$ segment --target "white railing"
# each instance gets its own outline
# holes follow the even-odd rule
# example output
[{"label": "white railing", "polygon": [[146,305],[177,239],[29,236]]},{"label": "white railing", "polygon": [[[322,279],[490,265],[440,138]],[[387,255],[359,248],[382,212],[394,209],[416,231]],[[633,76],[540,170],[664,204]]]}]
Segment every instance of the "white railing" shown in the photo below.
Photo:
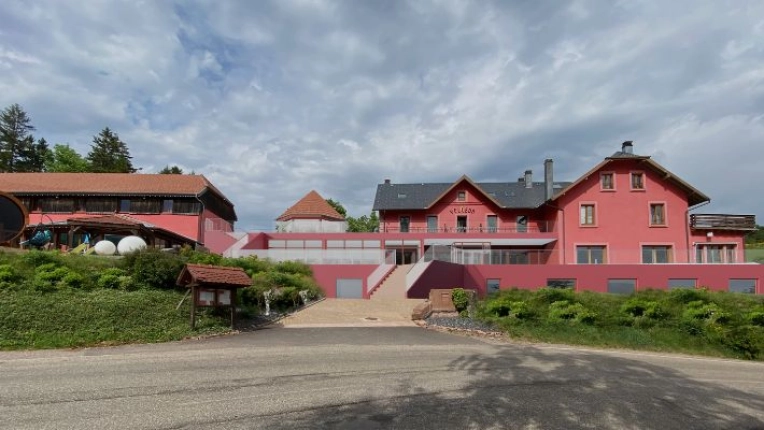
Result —
[{"label": "white railing", "polygon": [[286,261],[299,261],[309,264],[342,264],[346,265],[353,264],[358,264],[379,265],[385,263],[385,251],[381,249],[338,249],[334,250],[316,249],[280,249],[256,250],[242,249],[237,253],[239,257],[254,256],[264,259],[269,259],[275,262]]},{"label": "white railing", "polygon": [[418,261],[415,265],[411,267],[406,275],[406,288],[408,292],[412,288],[414,284],[425,271],[431,262],[422,257]]},{"label": "white railing", "polygon": [[385,262],[379,266],[371,273],[367,279],[367,293],[369,294],[378,287],[386,276],[395,268],[396,256],[396,250],[387,250],[385,256]]}]

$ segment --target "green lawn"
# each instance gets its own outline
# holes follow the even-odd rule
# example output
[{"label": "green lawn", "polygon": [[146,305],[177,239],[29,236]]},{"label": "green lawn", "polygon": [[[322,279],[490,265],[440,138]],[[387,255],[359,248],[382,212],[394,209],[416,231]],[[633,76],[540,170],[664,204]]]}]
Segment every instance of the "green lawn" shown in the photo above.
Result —
[{"label": "green lawn", "polygon": [[752,248],[746,247],[746,262],[755,262],[764,263],[764,248]]}]

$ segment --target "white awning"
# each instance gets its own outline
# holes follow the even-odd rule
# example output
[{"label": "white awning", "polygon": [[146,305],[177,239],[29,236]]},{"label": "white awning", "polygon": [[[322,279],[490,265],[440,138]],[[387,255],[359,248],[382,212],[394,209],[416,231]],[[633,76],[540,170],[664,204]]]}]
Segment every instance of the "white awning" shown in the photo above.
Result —
[{"label": "white awning", "polygon": [[552,238],[525,238],[503,239],[494,239],[488,238],[484,239],[450,238],[434,238],[430,239],[424,239],[424,246],[435,245],[452,245],[456,243],[468,245],[469,244],[476,246],[484,244],[489,244],[492,246],[543,246],[556,241],[558,239]]}]

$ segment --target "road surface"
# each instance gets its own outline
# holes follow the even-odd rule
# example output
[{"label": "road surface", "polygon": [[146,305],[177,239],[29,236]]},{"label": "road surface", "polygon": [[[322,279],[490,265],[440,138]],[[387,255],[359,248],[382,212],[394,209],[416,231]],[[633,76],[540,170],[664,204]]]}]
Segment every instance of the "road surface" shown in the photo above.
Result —
[{"label": "road surface", "polygon": [[550,346],[498,344],[411,327],[391,328],[334,328],[268,329],[240,335],[176,343],[62,351],[0,352],[0,429],[304,429],[325,428],[348,429],[475,429],[508,428],[556,429],[592,428],[637,429],[764,429],[764,363],[627,352],[601,351]]}]

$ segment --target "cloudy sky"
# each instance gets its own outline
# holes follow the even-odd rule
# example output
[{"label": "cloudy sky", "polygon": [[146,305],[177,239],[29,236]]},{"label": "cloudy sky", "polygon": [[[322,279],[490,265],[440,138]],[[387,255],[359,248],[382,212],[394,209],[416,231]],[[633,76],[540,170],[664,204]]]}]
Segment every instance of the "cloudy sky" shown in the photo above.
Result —
[{"label": "cloudy sky", "polygon": [[350,1],[57,1],[4,0],[0,5],[0,108],[18,102],[30,115],[39,135],[52,143],[68,143],[85,155],[94,135],[106,125],[117,131],[144,172],[155,172],[170,163],[206,175],[235,203],[239,217],[238,230],[271,229],[275,217],[311,189],[342,202],[355,217],[370,212],[376,185],[389,177],[395,182],[451,182],[466,173],[477,181],[514,181],[528,167],[541,177],[543,158],[554,157],[556,180],[573,180],[628,140],[635,141],[635,152],[650,156],[713,198],[701,212],[754,213],[764,221],[762,182],[764,127],[764,2],[743,0],[601,1]]}]

